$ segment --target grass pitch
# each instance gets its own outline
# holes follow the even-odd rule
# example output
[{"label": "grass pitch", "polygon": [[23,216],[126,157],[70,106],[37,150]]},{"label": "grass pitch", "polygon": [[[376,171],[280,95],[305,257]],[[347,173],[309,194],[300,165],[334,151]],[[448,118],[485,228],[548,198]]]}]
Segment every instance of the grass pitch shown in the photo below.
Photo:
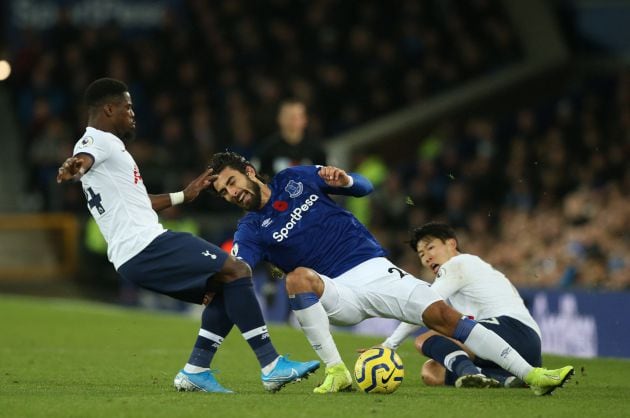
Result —
[{"label": "grass pitch", "polygon": [[[405,365],[405,378],[400,389],[392,395],[369,395],[358,392],[329,395],[314,395],[311,390],[322,377],[322,369],[308,380],[287,386],[277,394],[264,393],[260,380],[260,372],[256,359],[236,329],[227,337],[213,363],[213,368],[219,369],[218,379],[225,386],[239,392],[233,395],[176,392],[172,386],[173,377],[186,361],[198,331],[198,320],[175,315],[132,310],[85,302],[0,296],[0,417],[265,417],[284,418],[303,417],[342,418],[389,417],[583,417],[630,417],[630,361],[609,359],[576,359],[545,356],[545,366],[555,367],[570,363],[576,367],[576,375],[566,386],[549,397],[537,397],[528,389],[486,390],[425,387],[420,380],[419,371],[424,358],[418,355],[408,340],[398,351]],[[299,330],[277,325],[269,328],[278,352],[291,353],[293,359],[305,360],[317,358]],[[381,343],[381,338],[338,333],[334,335],[347,365],[352,367],[356,358],[355,349]]]}]

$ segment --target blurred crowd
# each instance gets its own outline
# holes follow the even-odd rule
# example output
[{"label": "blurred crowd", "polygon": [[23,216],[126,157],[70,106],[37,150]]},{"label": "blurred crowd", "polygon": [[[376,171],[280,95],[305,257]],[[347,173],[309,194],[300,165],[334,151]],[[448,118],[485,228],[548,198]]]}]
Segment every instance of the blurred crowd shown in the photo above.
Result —
[{"label": "blurred crowd", "polygon": [[[187,0],[167,14],[160,28],[131,32],[113,22],[103,27],[77,26],[63,9],[55,26],[45,33],[24,30],[12,39],[15,69],[11,84],[28,167],[29,209],[86,212],[80,188],[54,186],[55,172],[85,128],[85,114],[79,103],[85,86],[96,77],[110,76],[128,83],[137,113],[137,140],[129,146],[150,192],[179,190],[197,175],[211,153],[230,148],[257,162],[278,138],[279,106],[289,97],[304,105],[309,117],[299,122],[308,133],[308,141],[322,145],[327,138],[521,60],[520,47],[498,0],[450,1],[401,1],[396,8],[377,0],[317,1],[272,0],[265,2]],[[430,220],[443,219],[458,229],[464,251],[480,255],[508,275],[517,286],[570,286],[617,289],[630,289],[630,170],[630,75],[624,73],[577,88],[550,104],[536,104],[507,116],[444,120],[428,136],[418,139],[418,152],[392,164],[375,155],[357,153],[351,169],[364,173],[377,187],[370,199],[344,201],[375,233],[398,264],[425,278],[414,252],[405,244],[409,229]],[[200,211],[232,209],[209,197],[190,207]]]},{"label": "blurred crowd", "polygon": [[485,0],[449,2],[404,0],[397,7],[375,0],[315,0],[311,1],[271,0],[267,2],[182,0],[166,15],[160,29],[132,32],[113,23],[102,27],[76,26],[67,10],[61,9],[56,25],[44,32],[25,30],[14,36],[15,77],[13,83],[20,126],[24,127],[25,151],[32,162],[29,187],[40,199],[33,205],[48,209],[80,209],[80,197],[69,190],[67,196],[59,196],[50,181],[59,161],[71,152],[72,145],[83,131],[85,118],[79,102],[85,86],[96,77],[109,76],[123,80],[130,86],[138,123],[137,140],[132,149],[149,190],[177,189],[204,165],[210,153],[228,148],[252,158],[266,137],[274,133],[277,107],[288,96],[302,101],[310,112],[309,131],[314,138],[330,137],[373,118],[418,101],[480,75],[490,73],[520,58],[519,46],[498,0]]},{"label": "blurred crowd", "polygon": [[[437,127],[433,133],[420,141],[415,158],[398,165],[394,171],[373,156],[360,156],[357,168],[378,183],[379,187],[369,207],[359,211],[401,264],[410,271],[428,278],[431,274],[420,271],[416,255],[404,243],[410,229],[430,220],[440,219],[453,225],[459,233],[463,251],[480,255],[506,274],[519,287],[569,287],[617,289],[630,289],[630,71],[625,70],[615,76],[586,79],[561,97],[497,118],[472,117],[460,121],[447,121]],[[387,169],[386,175],[380,175],[379,165]]]}]

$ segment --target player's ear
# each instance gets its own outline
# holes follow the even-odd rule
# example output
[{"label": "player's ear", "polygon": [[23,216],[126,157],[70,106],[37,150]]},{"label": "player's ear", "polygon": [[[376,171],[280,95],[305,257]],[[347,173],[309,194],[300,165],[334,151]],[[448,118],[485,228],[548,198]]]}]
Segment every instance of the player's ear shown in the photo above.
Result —
[{"label": "player's ear", "polygon": [[256,176],[256,172],[254,168],[252,167],[253,166],[247,165],[245,169],[246,175],[249,177],[254,177]]},{"label": "player's ear", "polygon": [[112,104],[108,103],[103,105],[103,110],[106,116],[110,117],[113,113],[113,108]]}]

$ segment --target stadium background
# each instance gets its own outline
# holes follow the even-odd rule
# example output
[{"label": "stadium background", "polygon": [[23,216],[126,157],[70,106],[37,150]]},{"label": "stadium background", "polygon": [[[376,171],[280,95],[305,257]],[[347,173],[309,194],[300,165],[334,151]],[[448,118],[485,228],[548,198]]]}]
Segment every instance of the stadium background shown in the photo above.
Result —
[{"label": "stadium background", "polygon": [[[0,291],[91,298],[135,305],[184,309],[121,283],[105,258],[103,245],[90,222],[78,185],[56,186],[55,171],[84,129],[85,117],[79,101],[84,88],[94,77],[113,76],[129,83],[138,122],[138,139],[130,147],[150,193],[177,191],[202,169],[210,153],[230,148],[254,159],[262,142],[274,132],[277,106],[284,97],[297,97],[309,106],[309,139],[325,144],[330,162],[368,175],[377,188],[369,199],[341,201],[370,227],[402,268],[423,277],[415,254],[405,244],[409,228],[433,219],[447,220],[457,228],[464,249],[488,259],[521,289],[546,334],[546,352],[630,357],[628,328],[630,275],[630,72],[628,68],[630,4],[616,1],[564,1],[436,0],[395,2],[323,0],[305,1],[275,0],[252,3],[244,1],[50,1],[16,0],[1,2],[0,58],[11,63],[12,74],[0,84],[2,147],[0,161]],[[173,229],[187,229],[219,244],[228,241],[239,213],[208,194],[193,204],[164,213],[164,219]],[[288,313],[281,283],[261,267],[256,273],[261,299],[271,320],[284,320]],[[361,331],[384,332],[388,325],[370,322]]]}]

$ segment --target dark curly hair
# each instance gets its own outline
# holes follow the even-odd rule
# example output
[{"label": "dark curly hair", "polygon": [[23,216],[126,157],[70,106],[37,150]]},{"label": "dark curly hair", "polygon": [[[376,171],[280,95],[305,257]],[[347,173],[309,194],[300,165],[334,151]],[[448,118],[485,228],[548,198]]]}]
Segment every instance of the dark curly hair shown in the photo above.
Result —
[{"label": "dark curly hair", "polygon": [[[207,167],[212,169],[214,174],[218,174],[227,167],[234,169],[246,175],[246,168],[249,166],[255,169],[251,162],[239,154],[229,151],[223,152],[213,154]],[[256,171],[256,178],[265,184],[267,181],[265,177],[260,175]]]},{"label": "dark curly hair", "polygon": [[[417,243],[428,237],[440,239],[443,243],[448,239],[457,239],[454,229],[449,225],[445,223],[434,222],[430,222],[416,228],[411,231],[411,237],[408,243],[415,253],[417,250]],[[457,251],[460,251],[458,242]]]}]

